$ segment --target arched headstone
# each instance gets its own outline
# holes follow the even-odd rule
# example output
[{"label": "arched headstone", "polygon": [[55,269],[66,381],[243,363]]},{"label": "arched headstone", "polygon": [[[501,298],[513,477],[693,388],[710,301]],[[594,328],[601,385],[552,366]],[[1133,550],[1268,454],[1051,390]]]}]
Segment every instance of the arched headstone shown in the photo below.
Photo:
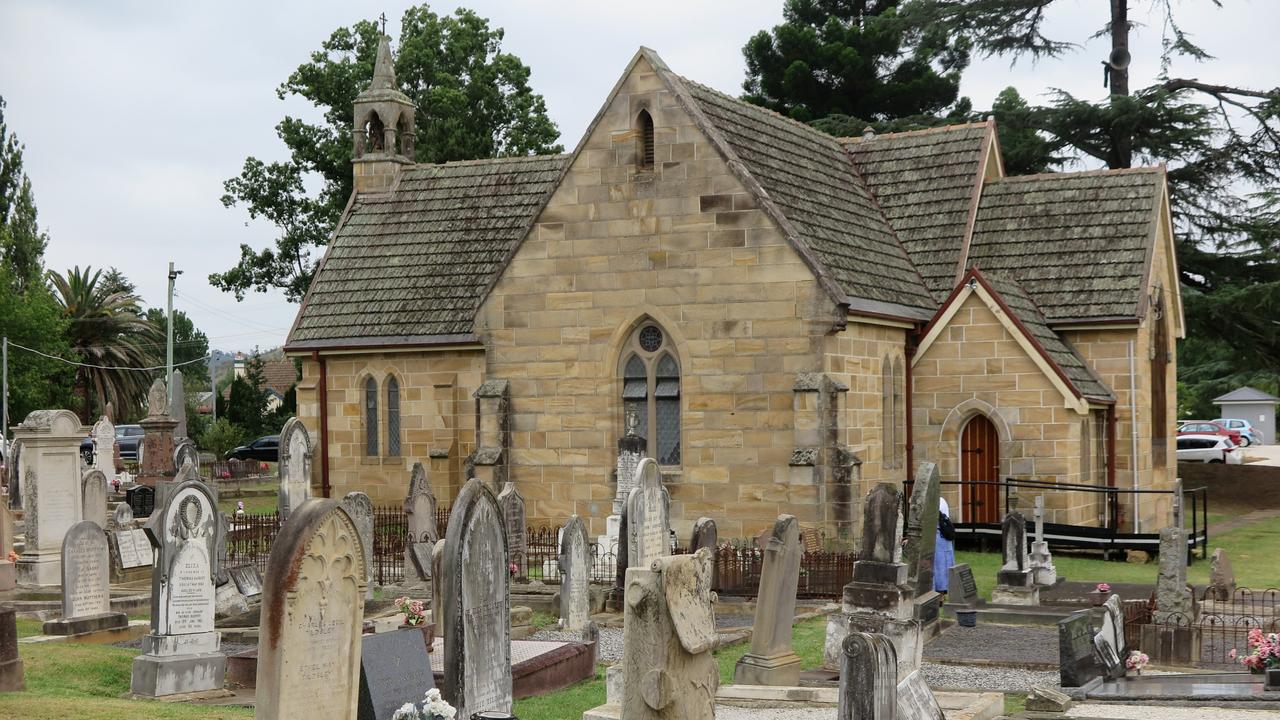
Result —
[{"label": "arched headstone", "polygon": [[559,566],[561,579],[560,592],[560,618],[562,628],[569,631],[585,632],[590,624],[590,591],[589,587],[591,564],[586,526],[580,517],[574,513],[564,528],[560,541]]},{"label": "arched headstone", "polygon": [[107,527],[107,505],[108,481],[104,472],[95,467],[83,473],[81,481],[81,497],[84,520],[93,522],[103,529]]},{"label": "arched headstone", "polygon": [[437,502],[429,483],[426,470],[420,461],[412,467],[409,490],[403,505],[407,523],[407,540],[405,552],[405,570],[406,580],[411,579],[411,573],[416,574],[417,580],[427,580],[432,576],[431,553],[438,537],[436,525],[436,514]]},{"label": "arched headstone", "polygon": [[670,542],[669,495],[662,483],[657,463],[651,458],[643,458],[637,468],[637,485],[629,494],[626,508],[628,568],[645,568],[656,558],[670,555]]},{"label": "arched headstone", "polygon": [[280,516],[282,521],[287,519],[289,515],[307,499],[311,497],[311,443],[307,429],[297,417],[292,417],[284,424],[278,443],[279,460],[277,468],[279,485],[278,495]]},{"label": "arched headstone", "polygon": [[374,578],[373,557],[374,529],[373,506],[369,496],[362,492],[350,492],[343,498],[342,503],[350,516],[360,534],[364,553],[364,563],[366,570],[366,600],[372,599],[373,582]]},{"label": "arched headstone", "polygon": [[101,526],[86,520],[75,524],[65,534],[62,551],[62,618],[44,623],[43,633],[50,635],[75,635],[127,627],[127,614],[110,611],[110,566],[108,540]]},{"label": "arched headstone", "polygon": [[510,562],[516,565],[516,576],[523,578],[527,573],[527,549],[525,501],[513,482],[508,481],[504,485],[497,499],[505,524]]},{"label": "arched headstone", "polygon": [[112,484],[116,477],[115,459],[116,451],[116,445],[115,428],[108,415],[103,415],[93,427],[92,433],[94,448],[94,459],[93,466],[104,473],[108,485]]}]

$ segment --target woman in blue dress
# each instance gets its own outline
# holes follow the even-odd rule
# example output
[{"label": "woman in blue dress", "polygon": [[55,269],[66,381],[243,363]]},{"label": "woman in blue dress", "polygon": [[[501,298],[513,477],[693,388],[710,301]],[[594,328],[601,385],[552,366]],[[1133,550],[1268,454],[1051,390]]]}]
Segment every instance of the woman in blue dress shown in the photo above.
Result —
[{"label": "woman in blue dress", "polygon": [[954,529],[949,514],[949,506],[945,498],[940,497],[937,536],[935,542],[933,573],[934,590],[945,595],[948,591],[949,579],[949,570],[955,562],[954,551]]}]

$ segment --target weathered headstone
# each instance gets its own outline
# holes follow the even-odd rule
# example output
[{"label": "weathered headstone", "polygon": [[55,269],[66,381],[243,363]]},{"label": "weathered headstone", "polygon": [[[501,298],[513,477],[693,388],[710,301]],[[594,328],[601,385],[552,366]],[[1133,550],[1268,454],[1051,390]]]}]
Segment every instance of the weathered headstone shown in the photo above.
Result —
[{"label": "weathered headstone", "polygon": [[177,423],[169,414],[169,402],[168,393],[163,379],[157,378],[153,383],[148,393],[148,416],[138,422],[145,432],[139,447],[139,462],[140,468],[136,482],[155,488],[159,483],[171,481],[175,476],[177,469],[173,464],[174,452],[174,433]]},{"label": "weathered headstone", "polygon": [[702,548],[707,548],[712,555],[713,560],[712,581],[712,588],[719,587],[718,576],[718,564],[715,559],[719,548],[718,529],[714,520],[706,517],[701,517],[694,523],[690,541],[689,551],[694,552]]},{"label": "weathered headstone", "polygon": [[[267,567],[267,581],[263,600],[257,672],[255,717],[259,720],[284,720],[305,709],[306,720],[350,720],[357,716],[361,654],[361,636],[366,574],[361,536],[346,509],[336,500],[314,499],[296,508],[290,521],[283,525],[273,544]],[[418,698],[405,698],[404,703]]]},{"label": "weathered headstone", "polygon": [[526,577],[528,568],[525,501],[513,482],[508,481],[504,485],[497,499],[504,520],[508,547],[508,561],[516,566],[517,577]]},{"label": "weathered headstone", "polygon": [[359,700],[356,720],[388,720],[405,702],[419,700],[434,686],[430,659],[420,630],[413,629],[365,635],[362,639]]},{"label": "weathered headstone", "polygon": [[1073,703],[1072,699],[1066,694],[1048,687],[1034,686],[1028,693],[1025,703],[1025,709],[1030,712],[1041,712],[1064,713],[1069,710]]},{"label": "weathered headstone", "polygon": [[250,608],[248,599],[239,591],[234,583],[229,582],[218,585],[215,591],[215,617],[234,617],[249,612]]},{"label": "weathered headstone", "polygon": [[94,449],[94,468],[104,473],[108,485],[112,484],[116,477],[115,459],[116,447],[115,427],[107,415],[103,415],[93,427],[92,434]]},{"label": "weathered headstone", "polygon": [[710,581],[711,555],[705,549],[691,555],[655,557],[642,567],[629,567],[626,579],[623,654],[623,696],[621,717],[627,720],[713,720],[718,673],[712,654],[716,638]]},{"label": "weathered headstone", "polygon": [[153,565],[153,549],[145,531],[140,529],[119,530],[114,532],[116,550],[118,557],[119,567],[124,570]]},{"label": "weathered headstone", "polygon": [[922,652],[921,623],[915,616],[915,589],[909,582],[907,565],[901,561],[901,542],[902,514],[899,490],[892,483],[879,483],[868,496],[864,506],[864,514],[861,559],[854,564],[853,580],[843,588],[842,610],[829,616],[824,654],[824,666],[833,670],[841,667],[844,637],[850,632],[858,631],[884,635],[893,643],[898,664],[898,677],[904,678],[919,667]]},{"label": "weathered headstone", "polygon": [[902,558],[908,569],[908,581],[914,587],[915,595],[913,614],[915,618],[923,623],[932,623],[938,619],[942,596],[933,589],[935,572],[946,572],[948,568],[934,568],[934,561],[939,511],[940,476],[937,466],[930,462],[920,462],[916,472],[904,532]]},{"label": "weathered headstone", "polygon": [[220,586],[229,582],[228,541],[231,530],[230,517],[225,513],[218,512],[221,529],[218,536],[218,542],[215,548],[216,563],[215,584]]},{"label": "weathered headstone", "polygon": [[971,567],[966,563],[951,566],[949,573],[949,597],[952,603],[968,607],[976,607],[979,603],[980,599],[977,586]]},{"label": "weathered headstone", "polygon": [[15,522],[12,514],[7,505],[7,503],[0,506],[0,591],[6,591],[16,589],[16,564],[9,559],[9,554],[14,548]]},{"label": "weathered headstone", "polygon": [[1027,539],[1026,522],[1024,517],[1019,511],[1011,511],[1006,516],[1002,524],[1003,550],[1003,564],[997,575],[997,584],[992,593],[992,603],[1010,605],[1039,605],[1039,590],[1033,580]]},{"label": "weathered headstone", "polygon": [[156,566],[152,576],[151,611],[151,631],[143,640],[144,653],[134,658],[131,687],[134,694],[152,697],[222,690],[227,657],[220,651],[220,633],[214,629],[216,562],[216,549],[223,527],[217,511],[216,498],[191,465],[185,465],[144,527],[155,553]]},{"label": "weathered headstone", "polygon": [[1228,556],[1223,548],[1216,548],[1211,555],[1210,584],[1211,596],[1218,601],[1230,601],[1237,587],[1235,576]]},{"label": "weathered headstone", "polygon": [[228,572],[231,580],[236,586],[239,592],[249,598],[257,597],[262,594],[262,579],[259,574],[257,567],[253,565],[248,565],[231,568]]},{"label": "weathered headstone", "polygon": [[114,531],[128,529],[132,529],[134,524],[134,515],[131,506],[126,502],[116,502],[109,520],[109,525],[108,529]]},{"label": "weathered headstone", "polygon": [[342,500],[343,505],[352,519],[361,535],[362,546],[365,554],[366,582],[366,600],[372,599],[374,580],[373,555],[374,532],[373,505],[367,494],[358,491],[348,493]]},{"label": "weathered headstone", "polygon": [[188,438],[187,429],[186,406],[184,379],[181,370],[174,370],[172,374],[172,384],[170,390],[169,416],[175,421],[174,437],[178,439],[184,439]]},{"label": "weathered headstone", "polygon": [[743,685],[799,686],[801,660],[792,650],[792,626],[794,622],[802,550],[798,521],[792,515],[779,515],[764,553],[762,573],[760,579],[750,651],[739,660],[735,668],[735,683]]},{"label": "weathered headstone", "polygon": [[155,505],[155,490],[148,486],[140,485],[126,490],[126,502],[130,507],[134,518],[147,518],[153,513]]},{"label": "weathered headstone", "polygon": [[1160,549],[1158,577],[1156,587],[1156,607],[1153,619],[1155,624],[1177,623],[1183,625],[1190,625],[1194,619],[1191,594],[1187,584],[1187,532],[1183,527],[1165,527],[1160,533]]},{"label": "weathered headstone", "polygon": [[86,433],[75,414],[65,410],[39,410],[31,412],[14,431],[14,437],[22,442],[20,461],[26,541],[16,569],[18,584],[33,586],[55,586],[61,583],[61,554],[64,535],[72,525],[84,519],[82,496],[79,446]]},{"label": "weathered headstone", "polygon": [[432,621],[436,626],[436,631],[442,633],[443,627],[442,609],[443,605],[443,571],[445,540],[440,538],[433,546],[431,556],[431,605]]},{"label": "weathered headstone", "polygon": [[1095,634],[1090,622],[1089,611],[1079,611],[1058,622],[1059,641],[1060,686],[1065,687],[1082,687],[1104,674],[1104,670],[1099,662],[1094,640]]},{"label": "weathered headstone", "polygon": [[45,622],[43,632],[47,635],[78,635],[127,627],[128,619],[127,614],[110,611],[110,562],[107,538],[100,525],[88,520],[74,524],[67,532],[64,539],[62,553],[63,590],[62,597],[62,618]]},{"label": "weathered headstone", "polygon": [[1044,539],[1044,525],[1045,511],[1043,495],[1036,496],[1033,515],[1035,532],[1035,541],[1031,544],[1030,559],[1030,566],[1034,584],[1041,587],[1051,587],[1058,582],[1057,572],[1047,543]]},{"label": "weathered headstone", "polygon": [[919,670],[912,672],[905,678],[899,681],[896,688],[898,715],[907,720],[945,720],[944,714],[938,702],[926,684]]},{"label": "weathered headstone", "polygon": [[200,469],[200,457],[198,449],[193,441],[188,438],[183,438],[175,442],[174,455],[173,462],[175,467],[181,468],[184,465],[189,463],[195,467],[197,471]]},{"label": "weathered headstone", "polygon": [[81,479],[81,502],[83,510],[83,519],[98,524],[100,529],[105,529],[107,525],[107,502],[108,490],[107,479],[104,473],[95,467],[84,472]]},{"label": "weathered headstone", "polygon": [[447,529],[444,552],[441,618],[444,643],[444,680],[441,694],[456,708],[458,717],[469,717],[478,711],[510,712],[512,703],[509,572],[504,520],[496,498],[480,479],[471,478],[464,486],[452,508]]},{"label": "weathered headstone", "polygon": [[0,692],[11,692],[23,690],[25,686],[24,679],[24,667],[18,651],[15,610],[11,607],[0,607]]},{"label": "weathered headstone", "polygon": [[297,417],[291,417],[282,428],[278,445],[278,503],[281,520],[286,520],[292,512],[311,496],[311,443],[307,429]]},{"label": "weathered headstone", "polygon": [[405,571],[406,581],[413,579],[423,581],[431,579],[432,568],[430,563],[431,552],[438,537],[436,518],[437,502],[429,483],[426,470],[421,462],[416,462],[411,470],[409,490],[403,505],[407,523],[407,540],[405,552]]},{"label": "weathered headstone", "polygon": [[9,507],[19,510],[22,506],[23,491],[21,486],[23,477],[21,467],[23,443],[15,431],[15,437],[10,446],[10,450],[6,465],[6,485],[9,497]]},{"label": "weathered headstone", "polygon": [[638,485],[629,494],[626,507],[628,568],[646,568],[653,560],[670,554],[669,536],[670,532],[669,508],[670,504],[669,494],[663,485],[657,463],[652,458],[643,458],[637,468]]},{"label": "weathered headstone", "polygon": [[590,624],[590,590],[589,585],[591,566],[586,528],[582,519],[574,513],[566,525],[561,537],[559,557],[559,567],[561,579],[560,602],[560,621],[563,629],[574,632],[587,632]]},{"label": "weathered headstone", "polygon": [[841,667],[837,719],[842,720],[897,720],[897,659],[893,644],[890,640],[882,635],[851,631],[843,640],[841,646]]}]

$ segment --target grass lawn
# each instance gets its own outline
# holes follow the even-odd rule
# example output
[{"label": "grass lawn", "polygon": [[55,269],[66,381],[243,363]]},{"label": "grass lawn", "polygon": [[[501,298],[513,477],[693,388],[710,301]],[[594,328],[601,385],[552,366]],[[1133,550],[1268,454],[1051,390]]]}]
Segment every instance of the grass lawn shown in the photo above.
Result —
[{"label": "grass lawn", "polygon": [[245,502],[245,512],[249,514],[265,514],[275,512],[278,508],[278,496],[271,496],[259,496],[243,498],[220,498],[219,509],[223,512],[234,515],[237,502],[241,501]]}]

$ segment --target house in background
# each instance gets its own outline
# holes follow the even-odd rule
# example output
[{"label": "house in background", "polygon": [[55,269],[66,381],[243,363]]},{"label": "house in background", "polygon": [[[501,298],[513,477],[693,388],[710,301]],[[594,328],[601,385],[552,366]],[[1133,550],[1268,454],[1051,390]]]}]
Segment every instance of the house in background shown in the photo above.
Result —
[{"label": "house in background", "polygon": [[1212,403],[1220,407],[1219,416],[1228,419],[1236,419],[1248,421],[1260,434],[1259,442],[1270,444],[1276,442],[1275,410],[1280,398],[1251,387],[1246,386],[1212,399]]},{"label": "house in background", "polygon": [[[284,402],[285,396],[298,384],[298,372],[293,360],[285,358],[270,359],[263,358],[263,389],[267,396],[266,408],[269,413],[277,410]],[[234,378],[246,378],[248,355],[237,352],[233,364]],[[223,400],[228,399],[230,392],[230,383],[222,391]]]}]

